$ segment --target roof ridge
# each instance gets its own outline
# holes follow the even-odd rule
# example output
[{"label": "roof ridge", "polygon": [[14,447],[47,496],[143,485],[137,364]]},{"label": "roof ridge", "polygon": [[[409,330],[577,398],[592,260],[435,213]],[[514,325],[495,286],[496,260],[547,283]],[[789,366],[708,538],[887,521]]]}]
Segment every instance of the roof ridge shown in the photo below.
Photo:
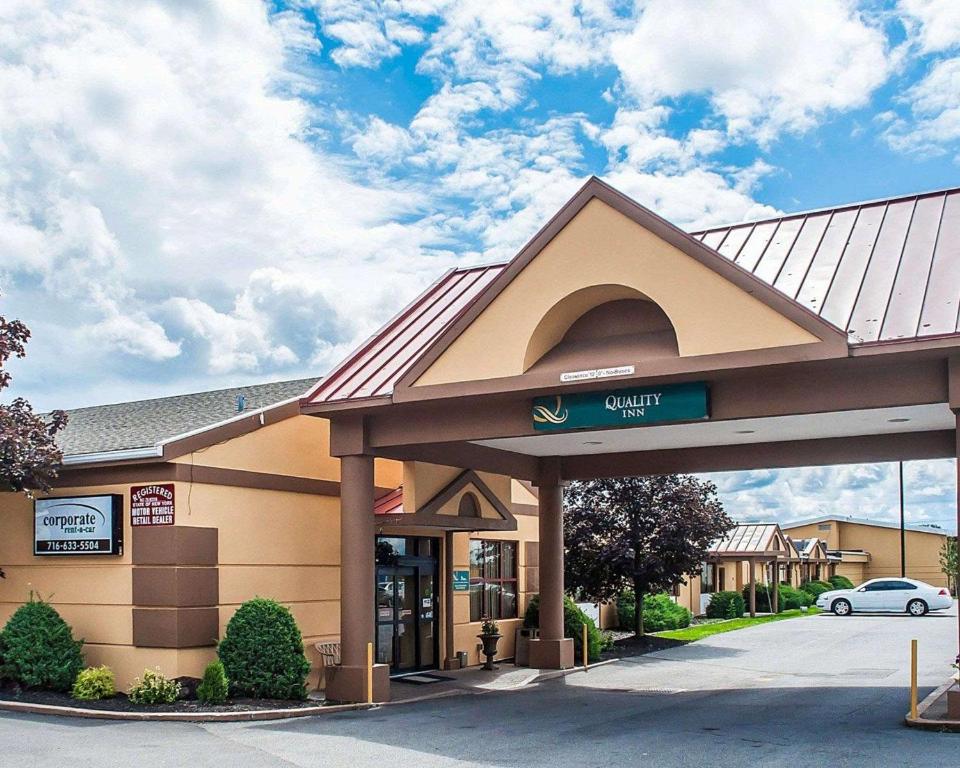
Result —
[{"label": "roof ridge", "polygon": [[936,189],[858,201],[848,202],[791,212],[785,212],[778,216],[773,216],[755,219],[748,219],[730,223],[720,224],[690,230],[689,234],[695,236],[713,232],[741,227],[782,221],[788,219],[801,218],[816,214],[831,213],[867,206],[896,203],[911,199],[917,199],[925,197],[950,194],[960,192],[960,185]]},{"label": "roof ridge", "polygon": [[68,414],[74,414],[84,411],[94,410],[116,406],[134,405],[144,403],[148,403],[192,397],[202,395],[212,395],[240,389],[249,389],[286,384],[292,384],[296,382],[318,382],[324,377],[304,377],[293,379],[285,379],[257,384],[243,384],[209,390],[204,390],[125,401],[119,401],[64,409]]}]

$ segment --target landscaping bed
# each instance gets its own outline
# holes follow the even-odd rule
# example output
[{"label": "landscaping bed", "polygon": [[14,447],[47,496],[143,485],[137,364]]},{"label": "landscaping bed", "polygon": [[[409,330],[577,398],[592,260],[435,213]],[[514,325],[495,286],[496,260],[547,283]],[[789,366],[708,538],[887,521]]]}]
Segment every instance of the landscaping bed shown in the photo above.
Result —
[{"label": "landscaping bed", "polygon": [[192,714],[199,713],[214,713],[247,712],[286,709],[293,710],[318,706],[321,702],[306,700],[249,699],[243,698],[232,699],[217,705],[203,703],[197,700],[178,700],[169,704],[134,704],[125,693],[119,693],[114,697],[97,700],[77,700],[67,693],[48,691],[19,690],[8,687],[0,690],[0,702],[11,702],[66,707],[77,709],[138,713],[149,713],[168,712]]},{"label": "landscaping bed", "polygon": [[612,647],[605,650],[600,654],[603,660],[609,659],[626,658],[639,656],[686,644],[687,642],[649,634],[639,638],[631,634],[614,640]]}]

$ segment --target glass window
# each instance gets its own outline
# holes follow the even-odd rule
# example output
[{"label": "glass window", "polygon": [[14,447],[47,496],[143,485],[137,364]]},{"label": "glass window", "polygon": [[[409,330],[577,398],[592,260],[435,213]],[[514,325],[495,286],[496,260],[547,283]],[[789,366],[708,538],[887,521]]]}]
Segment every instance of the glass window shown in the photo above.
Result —
[{"label": "glass window", "polygon": [[714,574],[715,567],[714,564],[705,562],[702,567],[701,574],[701,594],[708,594],[715,591]]},{"label": "glass window", "polygon": [[517,585],[516,542],[470,540],[470,597],[471,621],[481,621],[485,616],[494,619],[517,618]]}]

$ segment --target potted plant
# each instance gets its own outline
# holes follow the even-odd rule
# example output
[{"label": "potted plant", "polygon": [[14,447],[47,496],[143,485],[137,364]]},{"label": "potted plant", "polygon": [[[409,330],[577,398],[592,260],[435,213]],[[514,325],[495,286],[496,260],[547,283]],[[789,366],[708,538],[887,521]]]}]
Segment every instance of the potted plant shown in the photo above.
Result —
[{"label": "potted plant", "polygon": [[477,637],[482,641],[482,652],[486,658],[486,660],[482,667],[482,669],[491,671],[495,669],[493,662],[497,652],[497,648],[499,640],[501,636],[497,622],[487,617],[482,618],[481,632]]}]

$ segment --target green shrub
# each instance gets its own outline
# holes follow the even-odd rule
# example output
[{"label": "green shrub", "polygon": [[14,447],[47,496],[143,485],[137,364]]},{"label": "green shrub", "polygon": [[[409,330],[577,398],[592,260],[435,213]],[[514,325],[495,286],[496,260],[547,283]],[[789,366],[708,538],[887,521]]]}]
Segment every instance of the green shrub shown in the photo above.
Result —
[{"label": "green shrub", "polygon": [[[665,592],[654,595],[645,595],[643,603],[644,632],[657,632],[667,630],[685,628],[689,625],[693,615],[685,607],[678,605]],[[633,631],[635,616],[635,599],[633,590],[626,590],[618,596],[617,605],[619,626],[622,630]]]},{"label": "green shrub", "polygon": [[89,667],[80,671],[73,685],[71,694],[74,699],[89,701],[98,700],[115,696],[116,690],[113,672],[105,664],[97,667]]},{"label": "green shrub", "polygon": [[226,701],[229,689],[228,680],[222,662],[216,660],[206,666],[202,680],[197,689],[197,696],[200,701],[209,704],[221,704]]},{"label": "green shrub", "polygon": [[811,595],[814,599],[824,592],[832,590],[835,588],[833,585],[822,581],[808,581],[801,584],[800,589]]},{"label": "green shrub", "polygon": [[778,598],[778,607],[780,611],[797,609],[812,605],[815,600],[813,596],[806,591],[794,588],[792,585],[781,582]]},{"label": "green shrub", "polygon": [[311,667],[304,654],[302,636],[290,611],[275,601],[257,597],[240,606],[228,623],[224,637],[218,647],[218,654],[230,683],[230,690],[237,695],[259,698],[292,699],[306,699],[306,678]]},{"label": "green shrub", "polygon": [[743,596],[739,592],[733,591],[722,591],[711,594],[711,599],[707,607],[706,614],[707,618],[726,619],[739,618],[743,616],[745,611],[745,601]]},{"label": "green shrub", "polygon": [[[564,596],[564,636],[573,639],[574,643],[575,663],[579,665],[582,661],[582,625],[587,624],[589,661],[598,661],[603,644],[603,639],[593,620],[586,615],[568,596]],[[530,600],[524,615],[524,627],[539,627],[539,595],[534,595]]]},{"label": "green shrub", "polygon": [[30,597],[30,601],[16,610],[3,629],[5,674],[25,687],[65,692],[70,691],[75,679],[83,667],[82,642],[74,639],[70,628],[54,608],[44,601]]},{"label": "green shrub", "polygon": [[[757,583],[755,586],[755,597],[756,601],[755,606],[757,612],[767,613],[771,613],[771,602],[770,597],[772,590],[768,585]],[[742,594],[745,604],[745,610],[749,611],[750,599],[750,587],[748,583],[742,590]],[[785,609],[781,600],[778,606],[780,613]]]},{"label": "green shrub", "polygon": [[828,580],[831,584],[833,589],[853,589],[855,585],[853,584],[851,580],[844,576],[840,575],[834,575]]},{"label": "green shrub", "polygon": [[145,669],[142,678],[136,679],[128,694],[130,701],[136,704],[152,705],[173,703],[181,693],[182,688],[180,683],[165,676],[158,670]]}]

